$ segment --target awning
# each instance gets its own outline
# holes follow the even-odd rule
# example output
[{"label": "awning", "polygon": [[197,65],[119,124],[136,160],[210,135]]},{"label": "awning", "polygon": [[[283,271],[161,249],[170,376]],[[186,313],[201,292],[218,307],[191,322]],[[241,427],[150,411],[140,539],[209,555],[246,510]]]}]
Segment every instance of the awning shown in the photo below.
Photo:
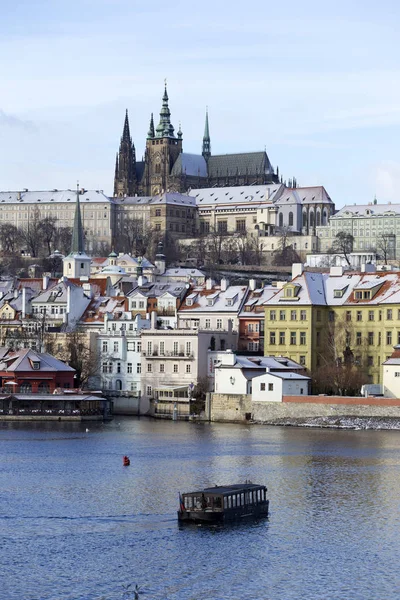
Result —
[{"label": "awning", "polygon": [[183,385],[177,386],[171,386],[165,385],[167,386],[159,386],[152,388],[157,391],[163,390],[162,391],[186,390],[188,390],[188,385],[181,386]]}]

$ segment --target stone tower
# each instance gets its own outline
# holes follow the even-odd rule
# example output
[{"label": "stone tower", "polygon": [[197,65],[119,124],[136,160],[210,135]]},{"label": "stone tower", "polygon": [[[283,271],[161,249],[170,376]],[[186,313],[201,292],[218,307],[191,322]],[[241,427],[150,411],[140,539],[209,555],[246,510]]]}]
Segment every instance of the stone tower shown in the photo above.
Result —
[{"label": "stone tower", "polygon": [[136,164],[135,147],[131,139],[129,126],[128,111],[126,110],[123,132],[120,143],[119,151],[116,158],[114,185],[114,196],[118,197],[133,196],[137,191]]},{"label": "stone tower", "polygon": [[168,101],[167,87],[165,83],[164,94],[162,100],[162,107],[160,113],[160,121],[156,129],[154,127],[153,115],[151,115],[150,125],[146,143],[145,164],[143,183],[143,192],[147,195],[156,195],[168,190],[171,170],[175,162],[182,150],[182,133],[180,128],[175,137],[174,129],[170,119],[170,112]]}]

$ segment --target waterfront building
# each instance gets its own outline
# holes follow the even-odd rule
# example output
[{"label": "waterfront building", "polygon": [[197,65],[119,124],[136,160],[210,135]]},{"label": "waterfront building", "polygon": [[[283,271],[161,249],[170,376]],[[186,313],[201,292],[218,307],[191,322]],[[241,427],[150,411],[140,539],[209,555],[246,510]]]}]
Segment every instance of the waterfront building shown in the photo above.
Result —
[{"label": "waterfront building", "polygon": [[252,185],[279,182],[279,175],[273,168],[265,151],[246,153],[219,155],[212,155],[208,112],[206,112],[205,126],[201,154],[190,154],[183,152],[183,134],[180,126],[176,134],[172,123],[166,84],[165,86],[159,124],[155,126],[152,113],[146,141],[145,155],[141,161],[137,161],[135,147],[131,137],[127,110],[115,165],[114,188],[114,196],[122,198],[126,196],[153,196],[166,191],[184,192],[192,188],[207,187],[217,187],[233,185]]},{"label": "waterfront building", "polygon": [[329,273],[304,272],[296,265],[294,269],[294,278],[277,290],[276,294],[265,303],[265,335],[264,354],[281,354],[297,361],[312,371],[332,360],[339,363],[349,361],[353,362],[365,371],[367,383],[382,383],[381,364],[390,357],[394,343],[400,343],[400,272],[345,272],[339,267],[332,267]]},{"label": "waterfront building", "polygon": [[46,353],[40,353],[28,348],[16,351],[12,351],[7,347],[0,347],[0,387],[5,391],[11,393],[53,393],[57,388],[62,389],[70,389],[74,388],[74,381],[75,369],[61,361]]},{"label": "waterfront building", "polygon": [[189,285],[182,282],[168,284],[164,283],[152,283],[145,281],[145,278],[139,277],[138,281],[127,295],[129,309],[133,315],[140,314],[144,319],[148,313],[155,313],[160,326],[169,327],[176,327],[177,323],[177,310],[181,305],[183,299],[187,292]]},{"label": "waterfront building", "polygon": [[262,287],[256,287],[256,280],[251,279],[249,283],[249,291],[245,301],[239,313],[239,331],[238,350],[241,352],[251,352],[263,354],[264,350],[264,326],[265,310],[264,303],[270,298],[276,294],[277,288],[271,285],[267,285]]},{"label": "waterfront building", "polygon": [[351,234],[354,238],[353,251],[358,252],[375,252],[385,260],[394,260],[400,258],[400,204],[391,203],[380,204],[376,200],[365,205],[346,205],[335,214],[331,216],[328,225],[317,227],[316,232],[319,239],[320,252],[325,252],[332,248],[336,235],[341,232]]}]

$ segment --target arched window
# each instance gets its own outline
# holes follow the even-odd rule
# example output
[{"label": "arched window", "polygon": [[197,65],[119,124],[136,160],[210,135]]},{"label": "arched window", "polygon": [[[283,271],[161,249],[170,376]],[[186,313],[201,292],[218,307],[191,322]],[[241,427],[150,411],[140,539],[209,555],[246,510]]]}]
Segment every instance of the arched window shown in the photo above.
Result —
[{"label": "arched window", "polygon": [[279,227],[283,227],[283,215],[281,212],[279,215]]},{"label": "arched window", "polygon": [[314,213],[312,212],[310,212],[310,227],[313,227],[314,225]]},{"label": "arched window", "polygon": [[316,215],[316,224],[317,226],[321,225],[321,215],[319,211],[318,211]]},{"label": "arched window", "polygon": [[306,228],[307,226],[307,213],[305,212],[303,212],[303,228]]},{"label": "arched window", "polygon": [[20,393],[24,394],[25,393],[31,393],[32,391],[32,387],[30,382],[25,382],[20,385],[20,390],[19,388]]},{"label": "arched window", "polygon": [[160,163],[156,163],[155,168],[155,172],[156,174],[160,174],[161,170],[161,167]]},{"label": "arched window", "polygon": [[324,209],[323,214],[322,224],[325,225],[327,224],[327,214],[326,209]]},{"label": "arched window", "polygon": [[289,212],[288,223],[289,226],[293,226],[293,212]]},{"label": "arched window", "polygon": [[43,393],[50,393],[50,388],[48,383],[46,382],[41,382],[38,387],[38,392]]}]

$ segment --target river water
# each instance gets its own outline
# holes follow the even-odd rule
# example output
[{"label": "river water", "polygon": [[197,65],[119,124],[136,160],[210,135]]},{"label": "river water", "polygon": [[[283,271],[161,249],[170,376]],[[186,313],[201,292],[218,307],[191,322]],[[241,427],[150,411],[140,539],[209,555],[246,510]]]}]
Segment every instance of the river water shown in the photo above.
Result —
[{"label": "river water", "polygon": [[[108,424],[84,424],[0,424],[0,600],[109,600],[134,598],[133,587],[139,585],[139,600],[317,600],[397,600],[400,596],[399,558],[400,554],[400,431],[353,431],[218,424],[201,424],[119,418]],[[247,479],[268,485],[271,513],[268,521],[213,528],[193,526],[179,528],[176,519],[178,493],[209,485],[241,482]],[[131,456],[131,467],[122,467],[122,455]]]}]

